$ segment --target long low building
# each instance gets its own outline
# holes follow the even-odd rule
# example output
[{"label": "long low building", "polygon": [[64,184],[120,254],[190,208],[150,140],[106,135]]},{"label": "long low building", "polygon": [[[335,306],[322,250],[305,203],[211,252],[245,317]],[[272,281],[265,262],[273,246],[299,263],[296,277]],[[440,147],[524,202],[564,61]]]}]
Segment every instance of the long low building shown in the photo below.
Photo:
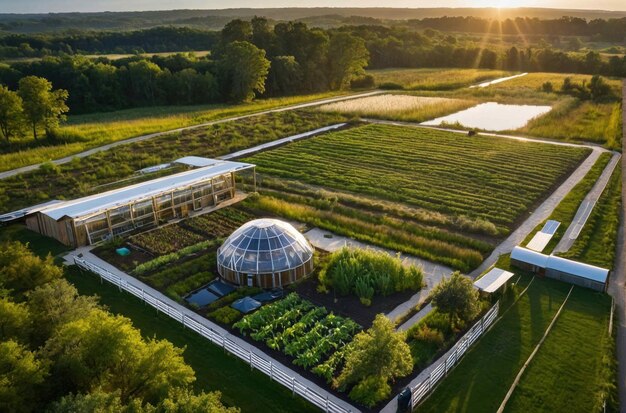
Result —
[{"label": "long low building", "polygon": [[29,229],[58,240],[64,244],[77,247],[97,243],[135,230],[142,227],[155,226],[176,219],[214,209],[236,198],[236,183],[235,174],[250,169],[254,172],[255,165],[246,163],[206,159],[208,165],[129,186],[69,201],[58,201],[40,205],[0,216],[0,220],[5,222],[23,218]]},{"label": "long low building", "polygon": [[543,254],[523,247],[516,246],[511,253],[511,264],[519,268],[552,278],[599,291],[606,291],[607,283],[610,271],[606,269],[556,256]]}]

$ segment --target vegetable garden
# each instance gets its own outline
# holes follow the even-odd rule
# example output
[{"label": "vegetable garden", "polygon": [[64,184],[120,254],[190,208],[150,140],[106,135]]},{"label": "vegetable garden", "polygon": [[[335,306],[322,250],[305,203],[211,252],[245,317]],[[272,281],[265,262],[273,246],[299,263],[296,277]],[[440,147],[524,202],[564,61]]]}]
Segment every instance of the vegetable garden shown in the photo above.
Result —
[{"label": "vegetable garden", "polygon": [[522,143],[484,136],[468,137],[460,134],[427,129],[382,125],[368,125],[325,135],[254,155],[246,160],[256,164],[261,177],[262,197],[254,200],[255,206],[292,219],[296,219],[367,242],[407,253],[467,271],[477,266],[491,249],[496,239],[507,234],[531,207],[539,202],[583,160],[590,150],[582,148],[564,147],[535,143]]},{"label": "vegetable garden", "polygon": [[254,313],[246,316],[232,326],[242,334],[250,336],[253,340],[263,342],[270,348],[281,352],[293,358],[293,363],[322,377],[329,383],[339,373],[344,361],[346,346],[351,342],[354,335],[360,330],[360,326],[350,319],[338,316],[328,312],[324,307],[318,307],[293,293],[277,303],[265,306]]}]

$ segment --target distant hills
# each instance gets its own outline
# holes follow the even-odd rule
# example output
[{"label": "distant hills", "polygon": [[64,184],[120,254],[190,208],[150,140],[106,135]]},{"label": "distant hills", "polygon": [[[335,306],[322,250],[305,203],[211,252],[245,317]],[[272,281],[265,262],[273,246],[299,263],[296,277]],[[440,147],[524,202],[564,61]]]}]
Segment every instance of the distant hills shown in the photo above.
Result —
[{"label": "distant hills", "polygon": [[256,15],[277,21],[292,20],[302,20],[313,26],[329,27],[345,24],[371,24],[390,23],[401,20],[448,16],[470,16],[486,18],[503,19],[519,17],[527,17],[543,19],[555,19],[564,16],[584,18],[588,20],[619,18],[626,17],[626,11],[580,10],[537,8],[516,8],[506,9],[484,8],[267,8],[261,9],[239,8],[237,9],[205,10],[182,10],[123,12],[69,13],[31,14],[0,14],[0,30],[7,32],[24,33],[75,30],[125,30],[147,28],[164,25],[186,26],[210,29],[220,29],[226,23],[234,18],[250,18]]}]

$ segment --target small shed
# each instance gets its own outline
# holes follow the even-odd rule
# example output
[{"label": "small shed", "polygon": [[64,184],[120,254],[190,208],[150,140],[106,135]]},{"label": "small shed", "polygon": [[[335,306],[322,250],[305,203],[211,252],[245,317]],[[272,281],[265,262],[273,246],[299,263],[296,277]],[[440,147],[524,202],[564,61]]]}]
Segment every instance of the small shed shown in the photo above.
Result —
[{"label": "small shed", "polygon": [[524,270],[544,275],[548,259],[547,255],[522,247],[516,246],[511,253],[511,264]]},{"label": "small shed", "polygon": [[247,314],[261,307],[261,303],[248,296],[237,300],[231,304],[231,307],[239,311],[244,314]]},{"label": "small shed", "polygon": [[511,272],[498,268],[493,268],[486,274],[479,279],[473,285],[482,292],[487,293],[493,293],[503,286],[514,274]]}]

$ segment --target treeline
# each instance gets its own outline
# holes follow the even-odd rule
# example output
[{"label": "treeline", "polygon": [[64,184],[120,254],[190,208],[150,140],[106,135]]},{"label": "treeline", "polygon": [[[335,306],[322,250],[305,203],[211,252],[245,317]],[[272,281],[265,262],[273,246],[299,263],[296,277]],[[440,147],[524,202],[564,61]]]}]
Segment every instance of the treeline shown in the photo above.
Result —
[{"label": "treeline", "polygon": [[194,393],[191,387],[196,377],[191,367],[184,362],[182,351],[167,340],[144,339],[128,318],[111,314],[97,302],[97,297],[80,296],[75,287],[63,278],[63,269],[53,264],[51,257],[42,259],[34,255],[24,243],[0,243],[0,411],[20,413],[46,411],[55,413],[68,412],[100,412],[170,413],[178,412],[237,413],[239,409],[222,406],[219,393]]},{"label": "treeline", "polygon": [[219,32],[182,27],[168,27],[164,26],[145,30],[110,32],[102,31],[77,32],[66,34],[32,34],[28,35],[12,34],[0,38],[0,57],[40,57],[62,53],[69,54],[146,53],[153,53],[175,51],[192,51],[213,49],[219,39]]},{"label": "treeline", "polygon": [[421,28],[428,28],[445,31],[484,33],[514,35],[552,35],[575,36],[587,36],[599,41],[618,42],[626,41],[626,18],[614,19],[598,19],[588,20],[581,18],[564,16],[559,19],[517,18],[513,19],[495,20],[470,16],[468,17],[449,17],[427,18],[416,20],[409,20],[409,25]]},{"label": "treeline", "polygon": [[[364,68],[377,69],[395,67],[417,68],[428,67],[476,68],[596,74],[611,76],[626,76],[626,56],[612,56],[606,61],[596,51],[585,54],[556,51],[547,45],[540,47],[497,49],[480,47],[449,34],[428,30],[421,33],[406,28],[364,25],[325,30],[308,26],[300,22],[271,24],[267,19],[254,17],[251,21],[231,20],[207,45],[211,50],[211,56],[199,57],[189,54],[150,57],[138,56],[114,60],[104,58],[90,59],[80,56],[66,55],[0,66],[0,82],[14,90],[21,77],[38,76],[50,80],[55,88],[69,91],[68,105],[74,114],[142,106],[244,101],[257,96],[279,96],[326,91],[349,87],[373,87],[373,78],[364,75]],[[168,38],[179,31],[156,30],[128,34],[129,38],[144,38],[150,44],[168,43]],[[112,39],[103,34],[110,42],[107,47],[114,47]],[[199,46],[196,40],[185,47]],[[150,40],[151,34],[158,34],[157,38]],[[185,40],[170,40],[184,44]]]},{"label": "treeline", "polygon": [[348,86],[351,80],[363,75],[368,59],[368,53],[363,40],[345,32],[330,33],[320,29],[311,29],[302,23],[282,23],[272,27],[266,19],[256,18],[251,22],[236,20],[229,23],[219,34],[219,41],[214,47],[211,57],[197,57],[191,54],[146,57],[138,56],[115,60],[103,58],[89,59],[83,56],[69,56],[51,57],[29,62],[19,62],[12,65],[0,65],[0,83],[16,90],[20,78],[27,76],[47,78],[57,88],[69,91],[68,105],[73,114],[141,106],[246,101],[257,95],[273,96],[324,91]]}]

